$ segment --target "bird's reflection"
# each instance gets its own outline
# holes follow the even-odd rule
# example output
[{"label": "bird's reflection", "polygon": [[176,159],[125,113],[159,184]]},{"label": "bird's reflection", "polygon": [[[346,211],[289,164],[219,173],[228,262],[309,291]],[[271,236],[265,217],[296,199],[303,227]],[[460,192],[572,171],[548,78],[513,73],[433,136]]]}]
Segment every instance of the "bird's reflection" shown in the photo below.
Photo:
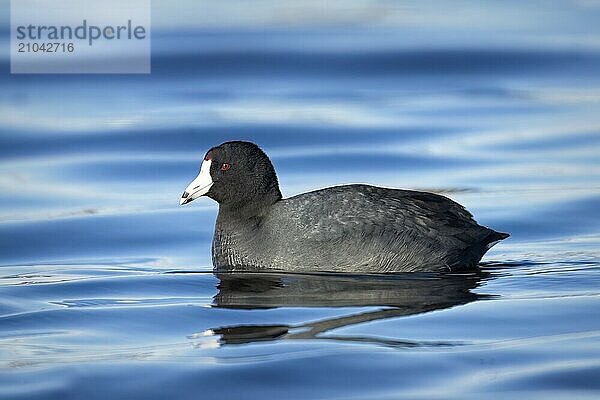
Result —
[{"label": "bird's reflection", "polygon": [[267,325],[245,325],[218,327],[210,330],[211,334],[218,335],[220,344],[238,344],[276,340],[311,339],[374,343],[379,345],[399,347],[432,346],[449,346],[459,344],[454,342],[420,342],[373,337],[342,336],[328,333],[334,329],[366,322],[418,314],[465,304],[487,296],[472,292],[486,276],[484,272],[462,275],[410,274],[376,275],[305,274],[265,273],[217,273],[218,291],[214,298],[214,306],[219,308],[260,309],[282,307],[376,307],[375,311],[368,311],[308,322],[298,325],[279,324]]}]

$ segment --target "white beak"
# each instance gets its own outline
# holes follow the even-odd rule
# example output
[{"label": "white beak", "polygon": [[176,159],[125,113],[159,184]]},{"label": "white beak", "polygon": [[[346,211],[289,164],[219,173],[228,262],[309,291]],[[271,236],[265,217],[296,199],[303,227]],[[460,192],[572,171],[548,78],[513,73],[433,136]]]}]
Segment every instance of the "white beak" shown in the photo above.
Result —
[{"label": "white beak", "polygon": [[180,200],[180,205],[186,204],[201,196],[205,195],[210,189],[213,184],[212,178],[210,174],[211,160],[204,160],[201,166],[200,172],[198,176],[191,182],[185,190]]}]

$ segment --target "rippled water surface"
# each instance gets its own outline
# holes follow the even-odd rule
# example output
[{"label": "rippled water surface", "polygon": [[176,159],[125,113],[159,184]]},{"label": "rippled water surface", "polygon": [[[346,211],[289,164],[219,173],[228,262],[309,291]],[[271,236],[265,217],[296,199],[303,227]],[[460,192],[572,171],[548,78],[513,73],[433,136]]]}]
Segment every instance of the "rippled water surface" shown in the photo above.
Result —
[{"label": "rippled water surface", "polygon": [[[524,2],[431,11],[427,2],[405,8],[393,8],[381,24],[353,1],[354,8],[327,9],[313,25],[290,25],[289,14],[278,14],[265,22],[253,14],[217,28],[196,8],[198,22],[180,13],[181,22],[199,25],[179,29],[168,24],[172,15],[156,12],[151,75],[10,75],[6,54],[0,64],[0,399],[61,398],[287,398],[291,399],[504,398],[598,398],[600,391],[600,88],[599,7],[593,2],[552,2],[546,11]],[[254,140],[272,157],[285,196],[330,185],[357,182],[441,192],[467,206],[480,223],[513,235],[486,254],[480,272],[462,275],[212,274],[210,247],[217,206],[205,198],[183,208],[178,203],[182,190],[197,172],[204,151],[228,139]],[[456,21],[439,17],[458,10]],[[0,44],[6,47],[8,31],[3,31]],[[295,13],[311,12],[299,6]]]}]

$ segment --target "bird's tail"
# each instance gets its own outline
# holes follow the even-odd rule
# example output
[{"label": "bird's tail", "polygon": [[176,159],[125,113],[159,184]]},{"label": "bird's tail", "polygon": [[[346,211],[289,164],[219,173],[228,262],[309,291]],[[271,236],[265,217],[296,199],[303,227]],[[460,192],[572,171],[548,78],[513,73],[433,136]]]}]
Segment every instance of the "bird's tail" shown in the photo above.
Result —
[{"label": "bird's tail", "polygon": [[493,231],[495,230],[490,230],[490,232],[487,236],[484,241],[486,242],[486,251],[502,240],[507,239],[510,235],[511,234],[501,232]]}]

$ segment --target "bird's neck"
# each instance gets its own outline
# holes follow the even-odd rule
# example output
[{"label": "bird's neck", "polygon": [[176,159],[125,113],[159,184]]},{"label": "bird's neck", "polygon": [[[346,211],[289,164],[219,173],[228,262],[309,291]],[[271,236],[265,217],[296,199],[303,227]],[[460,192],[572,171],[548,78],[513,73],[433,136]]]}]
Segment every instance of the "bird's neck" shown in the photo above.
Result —
[{"label": "bird's neck", "polygon": [[218,220],[234,220],[238,222],[260,219],[266,214],[273,205],[282,199],[282,195],[277,186],[274,189],[266,192],[249,194],[248,198],[242,200],[237,202],[229,203],[221,203],[219,206],[219,211]]},{"label": "bird's neck", "polygon": [[263,241],[263,220],[273,205],[282,199],[278,191],[268,196],[263,196],[260,202],[255,201],[244,204],[220,204],[212,246],[213,264],[221,268],[239,266],[249,267],[256,264],[253,254]]}]

